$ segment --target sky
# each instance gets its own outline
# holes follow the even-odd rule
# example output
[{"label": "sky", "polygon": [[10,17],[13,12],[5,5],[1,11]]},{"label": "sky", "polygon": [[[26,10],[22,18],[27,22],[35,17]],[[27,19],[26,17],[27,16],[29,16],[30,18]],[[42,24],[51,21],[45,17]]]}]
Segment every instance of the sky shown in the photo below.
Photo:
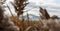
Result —
[{"label": "sky", "polygon": [[[39,6],[44,8],[47,9],[48,12],[51,16],[54,15],[60,16],[59,12],[60,14],[60,0],[29,0],[30,3],[31,1],[31,6],[29,7],[34,6],[39,7]],[[36,9],[35,11],[37,12]],[[35,12],[34,11],[34,13],[35,13]]]},{"label": "sky", "polygon": [[[60,11],[60,0],[28,0],[29,4],[27,5],[25,9],[32,9],[32,10],[27,12],[30,14],[34,14],[33,15],[39,16],[39,6],[43,8],[47,9],[48,12],[50,16],[56,15],[60,17],[60,13],[59,15]],[[13,6],[8,2],[12,1],[13,2],[15,0],[7,0],[6,4],[8,4],[9,5],[11,10],[14,10],[11,12],[15,15],[14,9]],[[9,12],[7,10],[8,13],[6,14],[9,14]],[[26,14],[26,13],[25,12],[25,14]]]}]

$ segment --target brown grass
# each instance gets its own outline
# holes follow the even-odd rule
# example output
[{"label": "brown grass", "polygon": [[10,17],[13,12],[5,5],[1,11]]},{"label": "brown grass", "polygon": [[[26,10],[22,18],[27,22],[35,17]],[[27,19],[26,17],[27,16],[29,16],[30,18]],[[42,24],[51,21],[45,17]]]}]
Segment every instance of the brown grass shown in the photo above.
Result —
[{"label": "brown grass", "polygon": [[[50,19],[48,20],[35,21],[31,21],[30,19],[28,23],[28,20],[25,20],[23,23],[22,20],[19,20],[19,22],[17,22],[18,25],[16,25],[20,28],[22,28],[22,30],[27,31],[60,31],[60,22],[57,20]],[[15,19],[15,17],[13,21],[16,21],[18,20],[16,20]],[[41,24],[41,22],[42,22],[42,23]],[[16,24],[16,23],[15,23],[15,24]]]}]

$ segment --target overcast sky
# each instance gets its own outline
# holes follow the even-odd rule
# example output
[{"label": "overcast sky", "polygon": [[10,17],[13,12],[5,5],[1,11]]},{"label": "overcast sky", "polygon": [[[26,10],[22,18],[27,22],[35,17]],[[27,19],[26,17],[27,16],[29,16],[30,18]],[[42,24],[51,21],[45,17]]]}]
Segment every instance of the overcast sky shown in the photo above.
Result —
[{"label": "overcast sky", "polygon": [[[27,9],[35,8],[33,9],[27,13],[32,14],[33,14],[37,16],[39,15],[39,7],[38,9],[39,6],[47,9],[48,12],[51,16],[54,15],[60,16],[59,12],[60,14],[60,0],[29,0],[29,3],[26,8]],[[8,2],[11,1],[13,2],[13,0],[8,0],[7,3],[10,7],[12,11],[13,9],[14,11],[13,6]],[[14,14],[14,13],[13,12],[13,14]]]}]

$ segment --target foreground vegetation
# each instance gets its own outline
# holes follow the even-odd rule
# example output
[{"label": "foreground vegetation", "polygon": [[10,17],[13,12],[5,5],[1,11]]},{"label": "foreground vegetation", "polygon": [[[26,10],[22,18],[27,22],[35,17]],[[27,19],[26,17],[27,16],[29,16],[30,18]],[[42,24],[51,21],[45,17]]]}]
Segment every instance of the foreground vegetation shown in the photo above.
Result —
[{"label": "foreground vegetation", "polygon": [[[20,31],[60,31],[60,21],[59,21],[56,19],[50,19],[46,20],[41,20],[37,21],[27,20],[22,21],[24,20],[19,20],[17,24],[18,24],[17,27],[18,27]],[[15,21],[15,20],[16,19],[12,20]]]},{"label": "foreground vegetation", "polygon": [[[37,21],[35,21],[29,20],[29,15],[27,13],[27,16],[28,20],[24,20],[23,15],[24,12],[23,11],[26,5],[30,3],[26,3],[27,0],[14,0],[14,4],[11,2],[10,2],[14,7],[17,14],[16,16],[13,15],[8,5],[6,7],[8,8],[12,16],[10,16],[10,17],[4,14],[5,10],[4,8],[5,6],[3,6],[3,5],[6,0],[1,2],[0,3],[0,31],[60,31],[60,21],[58,21],[58,17],[56,16],[50,17],[50,16],[47,12],[47,10],[40,7],[40,8],[39,12],[43,15],[40,15],[41,20]],[[19,19],[19,16],[22,15],[22,20]],[[23,5],[23,3],[24,3],[24,4]],[[18,9],[17,10],[17,8],[18,8]],[[26,12],[27,12],[27,11],[26,10]]]}]

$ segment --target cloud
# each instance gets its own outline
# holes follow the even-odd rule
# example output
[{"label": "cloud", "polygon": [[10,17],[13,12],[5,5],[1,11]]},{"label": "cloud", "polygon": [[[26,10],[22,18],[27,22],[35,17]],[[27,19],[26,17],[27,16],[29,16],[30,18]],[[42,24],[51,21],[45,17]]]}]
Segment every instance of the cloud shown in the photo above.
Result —
[{"label": "cloud", "polygon": [[[40,7],[46,8],[50,15],[54,15],[54,14],[59,16],[59,13],[60,13],[60,5],[59,2],[60,2],[60,0],[29,0],[30,4],[27,6],[32,8],[32,7],[36,7],[38,9],[39,5]],[[34,13],[38,11],[33,11]],[[59,1],[57,2],[57,1]],[[30,4],[32,4],[30,5]]]},{"label": "cloud", "polygon": [[[39,6],[45,8],[46,8],[50,15],[52,14],[53,16],[55,14],[59,16],[60,8],[60,0],[29,0],[30,3],[24,8],[27,9],[34,9],[28,12],[30,14],[39,15],[39,7],[38,9]],[[7,3],[9,2],[9,0],[8,0]],[[11,1],[12,1],[14,0],[10,0]]]}]

